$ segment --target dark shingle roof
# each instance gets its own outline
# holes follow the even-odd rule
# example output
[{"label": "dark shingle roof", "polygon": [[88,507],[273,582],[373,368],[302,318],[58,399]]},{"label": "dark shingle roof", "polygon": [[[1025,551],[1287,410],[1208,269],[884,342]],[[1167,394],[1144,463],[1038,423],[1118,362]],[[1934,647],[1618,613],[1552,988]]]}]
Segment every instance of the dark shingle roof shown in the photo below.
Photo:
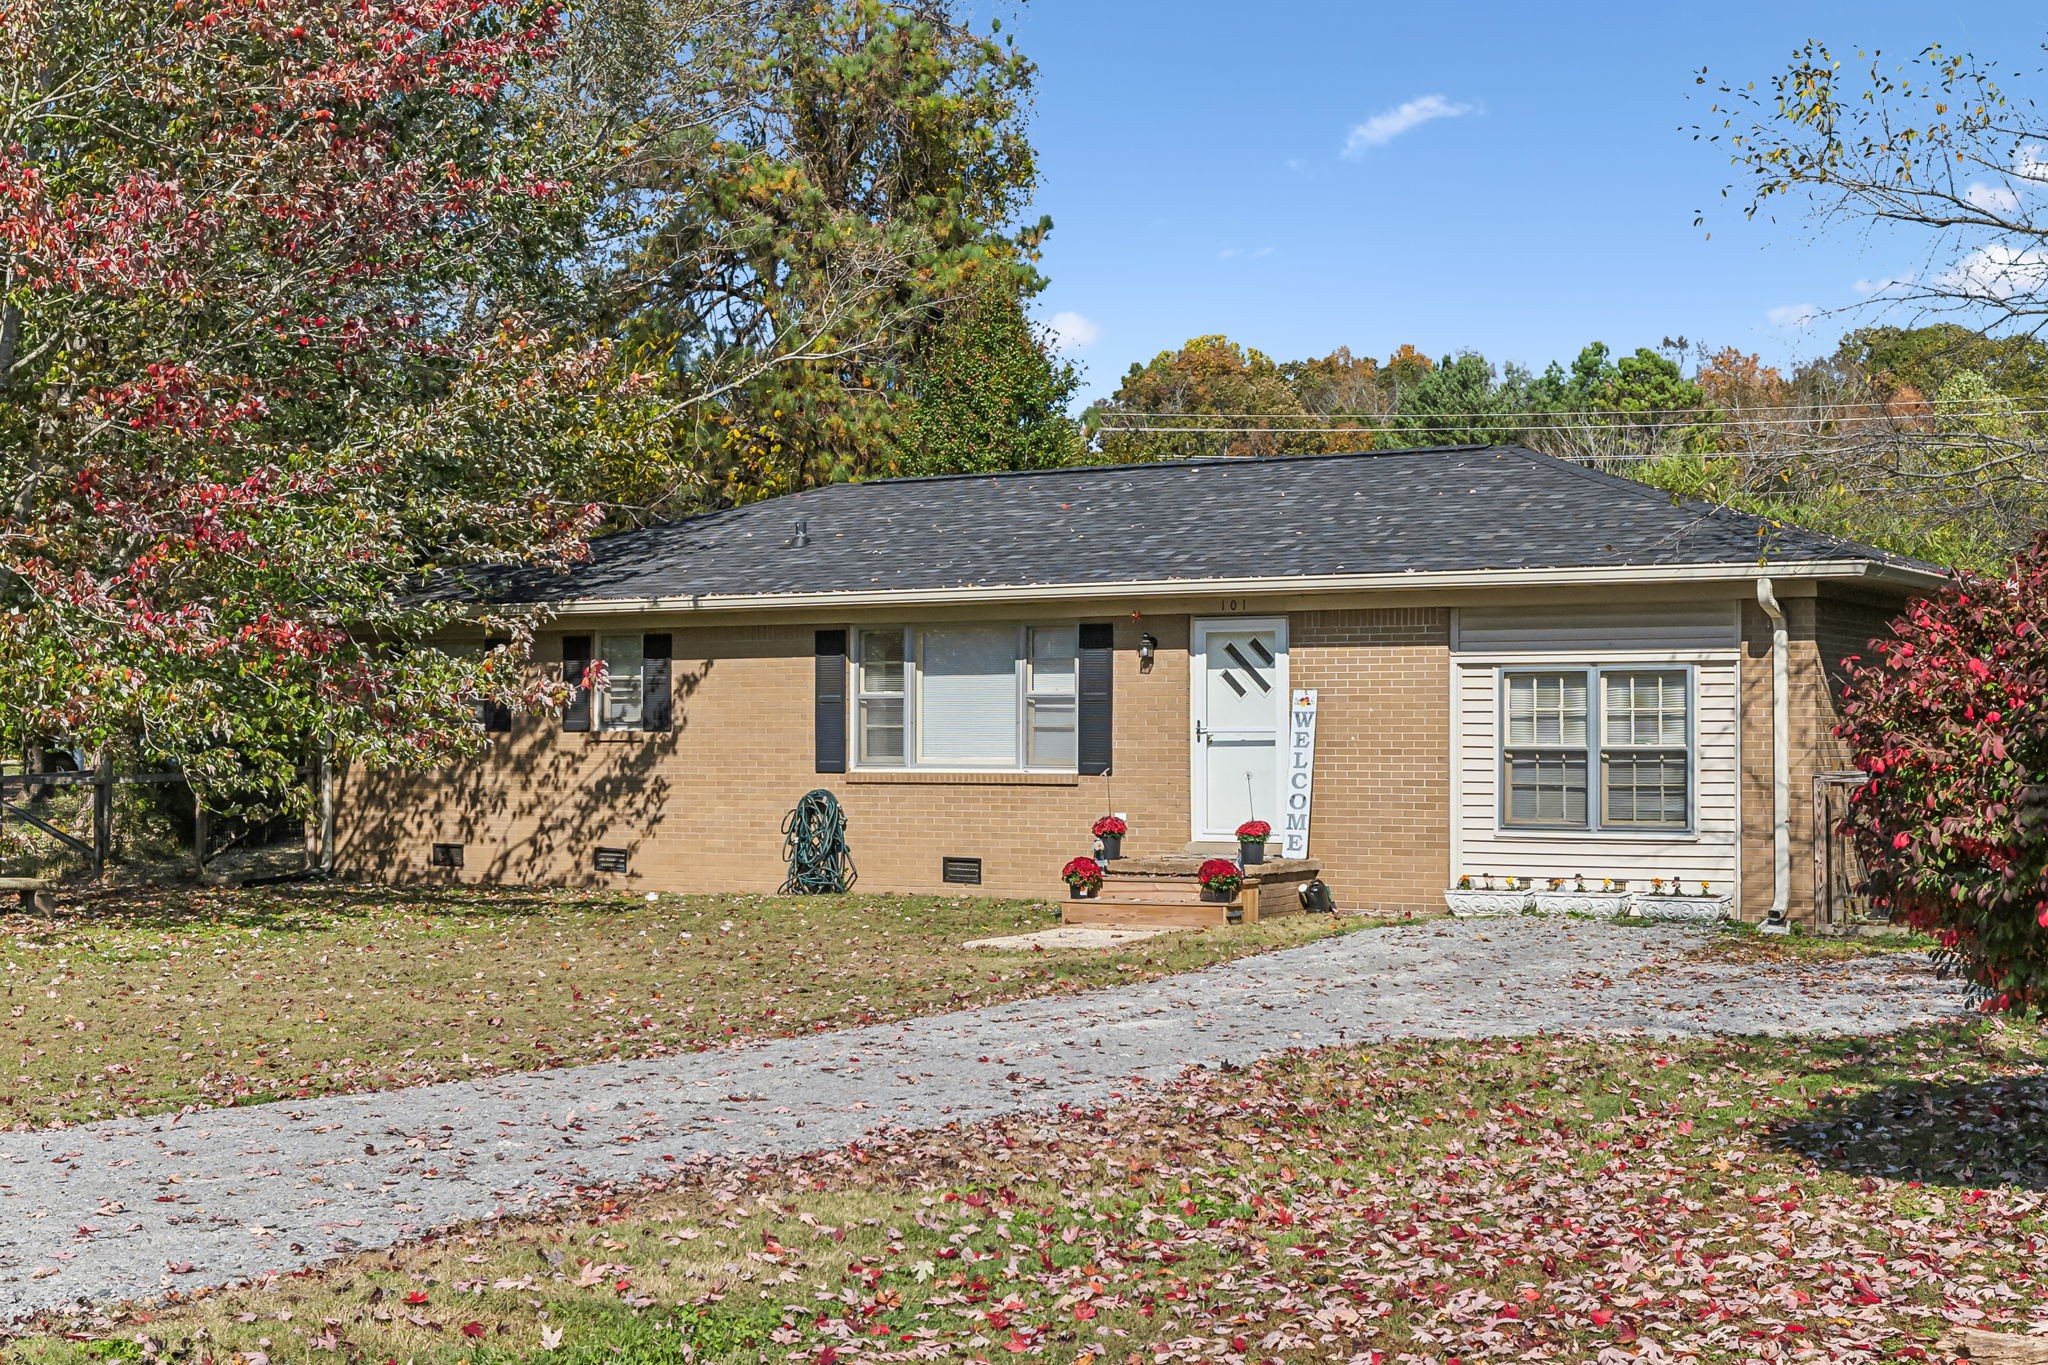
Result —
[{"label": "dark shingle roof", "polygon": [[[565,573],[512,575],[486,589],[497,600],[593,601],[894,591],[1532,569],[1858,561],[1928,569],[1884,551],[1692,501],[1675,503],[1665,492],[1516,447],[1477,446],[1337,455],[1207,460],[894,480],[836,485],[597,540],[589,559]],[[798,520],[807,522],[808,544],[795,545]]]}]

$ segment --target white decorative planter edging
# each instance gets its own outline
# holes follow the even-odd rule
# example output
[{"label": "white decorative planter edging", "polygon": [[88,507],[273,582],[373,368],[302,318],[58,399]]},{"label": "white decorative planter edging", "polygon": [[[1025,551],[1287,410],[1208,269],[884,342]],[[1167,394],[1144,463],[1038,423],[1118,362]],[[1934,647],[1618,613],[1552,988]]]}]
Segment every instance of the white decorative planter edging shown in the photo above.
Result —
[{"label": "white decorative planter edging", "polygon": [[1537,893],[1533,899],[1534,910],[1544,914],[1580,914],[1611,919],[1626,913],[1631,896],[1624,892],[1577,892],[1557,891]]},{"label": "white decorative planter edging", "polygon": [[1709,922],[1733,918],[1733,903],[1731,897],[1714,897],[1638,894],[1633,897],[1633,914],[1643,919],[1695,922]]},{"label": "white decorative planter edging", "polygon": [[1452,915],[1459,917],[1498,917],[1520,915],[1529,905],[1530,893],[1525,891],[1481,890],[1446,890],[1444,894],[1446,903]]}]

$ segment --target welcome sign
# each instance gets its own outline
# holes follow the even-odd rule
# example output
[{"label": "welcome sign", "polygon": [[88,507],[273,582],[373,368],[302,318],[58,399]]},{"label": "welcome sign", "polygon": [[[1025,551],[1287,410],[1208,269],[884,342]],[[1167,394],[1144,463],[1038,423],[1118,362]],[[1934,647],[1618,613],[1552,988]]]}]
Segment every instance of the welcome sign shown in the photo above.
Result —
[{"label": "welcome sign", "polygon": [[1289,716],[1289,734],[1285,774],[1282,837],[1282,856],[1293,859],[1307,858],[1313,795],[1313,778],[1318,692],[1312,688],[1293,691]]}]

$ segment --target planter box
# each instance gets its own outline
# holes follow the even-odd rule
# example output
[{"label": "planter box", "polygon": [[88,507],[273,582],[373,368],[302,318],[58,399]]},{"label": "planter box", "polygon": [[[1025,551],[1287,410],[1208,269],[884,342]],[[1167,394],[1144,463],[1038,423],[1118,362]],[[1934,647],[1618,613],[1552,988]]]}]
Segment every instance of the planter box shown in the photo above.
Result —
[{"label": "planter box", "polygon": [[1070,886],[1069,893],[1069,899],[1098,899],[1101,887]]},{"label": "planter box", "polygon": [[1203,886],[1200,891],[1200,898],[1203,902],[1212,903],[1229,903],[1237,899],[1240,887],[1232,887],[1227,890],[1211,886]]},{"label": "planter box", "polygon": [[1709,922],[1733,918],[1733,903],[1730,897],[1635,894],[1633,898],[1632,914],[1646,919],[1691,922]]},{"label": "planter box", "polygon": [[1545,891],[1534,894],[1533,907],[1541,914],[1578,914],[1608,918],[1620,916],[1626,912],[1630,899],[1627,892],[1567,891]]},{"label": "planter box", "polygon": [[1445,890],[1445,901],[1452,914],[1459,917],[1500,917],[1520,914],[1529,904],[1531,893],[1524,891],[1454,890]]}]

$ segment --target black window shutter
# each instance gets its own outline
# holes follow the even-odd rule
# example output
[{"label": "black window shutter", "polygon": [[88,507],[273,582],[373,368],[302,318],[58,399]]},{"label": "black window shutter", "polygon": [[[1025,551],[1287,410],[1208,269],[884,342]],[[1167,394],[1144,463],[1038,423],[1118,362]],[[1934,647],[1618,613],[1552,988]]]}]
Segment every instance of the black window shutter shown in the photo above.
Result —
[{"label": "black window shutter", "polygon": [[666,731],[673,728],[672,681],[672,636],[666,633],[644,635],[643,649],[644,661],[643,715],[642,728],[647,731]]},{"label": "black window shutter", "polygon": [[847,658],[848,632],[844,630],[818,630],[815,635],[815,771],[822,773],[844,773],[847,769]]},{"label": "black window shutter", "polygon": [[571,732],[588,732],[592,724],[592,701],[589,689],[584,686],[584,677],[591,661],[592,637],[586,634],[564,636],[562,677],[572,690],[563,710],[562,729]]},{"label": "black window shutter", "polygon": [[[509,733],[512,727],[512,711],[510,706],[487,700],[478,703],[478,717],[483,729],[488,733]],[[492,637],[485,640],[484,645],[487,652],[503,649],[509,645],[511,641],[502,638]]]},{"label": "black window shutter", "polygon": [[1114,627],[1106,622],[1079,625],[1077,746],[1078,770],[1081,775],[1105,775],[1111,773],[1113,745],[1113,683]]}]

